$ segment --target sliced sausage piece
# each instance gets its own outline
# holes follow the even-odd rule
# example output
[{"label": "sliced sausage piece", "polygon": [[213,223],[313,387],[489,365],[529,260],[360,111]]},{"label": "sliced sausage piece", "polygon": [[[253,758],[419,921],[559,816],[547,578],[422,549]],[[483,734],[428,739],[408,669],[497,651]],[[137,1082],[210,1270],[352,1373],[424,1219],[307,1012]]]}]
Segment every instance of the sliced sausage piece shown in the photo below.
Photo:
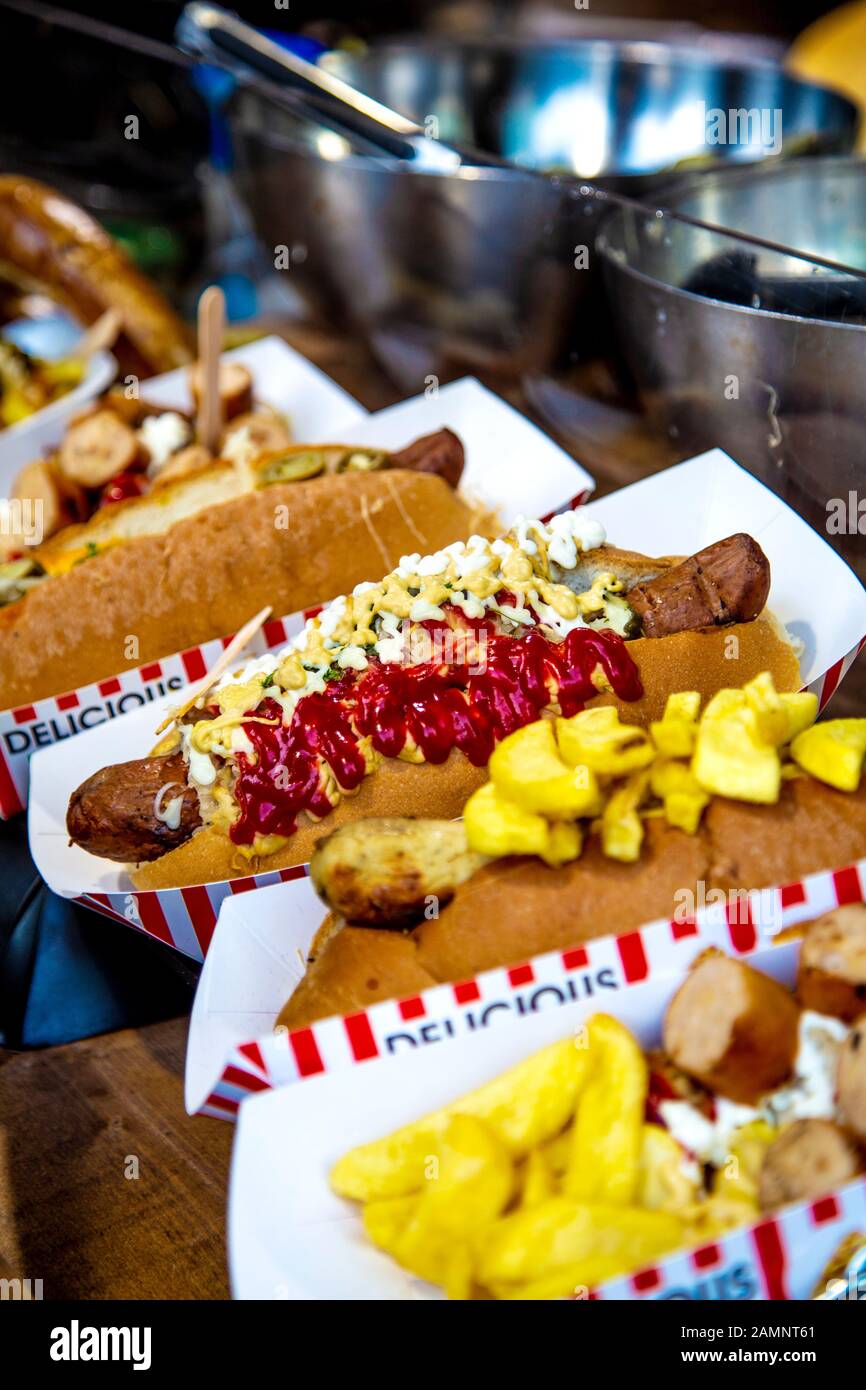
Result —
[{"label": "sliced sausage piece", "polygon": [[330,909],[353,923],[368,926],[403,927],[422,918],[428,903],[443,904],[451,899],[458,885],[466,880],[486,860],[468,849],[463,823],[445,820],[372,818],[343,826],[318,843],[311,860],[310,873],[316,891]]},{"label": "sliced sausage piece", "polygon": [[770,977],[720,953],[707,954],[697,962],[668,1006],[664,1024],[664,1047],[677,1066],[712,1091],[742,1104],[751,1104],[789,1078],[797,1052],[799,1010],[790,992]]},{"label": "sliced sausage piece", "polygon": [[[238,362],[222,362],[219,369],[219,389],[223,420],[228,421],[252,410],[252,378],[248,369]],[[200,414],[203,388],[203,376],[201,364],[197,364],[189,370],[190,387],[194,402],[196,415]]]},{"label": "sliced sausage piece", "polygon": [[713,544],[647,583],[637,585],[628,592],[628,602],[640,619],[645,637],[654,638],[677,632],[754,620],[765,607],[770,587],[770,565],[760,546],[748,534],[740,533]]},{"label": "sliced sausage piece", "polygon": [[[123,863],[139,863],[153,860],[186,841],[201,822],[198,798],[194,789],[187,784],[186,765],[180,752],[105,767],[85,781],[71,796],[67,816],[67,830],[71,840],[92,854]],[[178,826],[173,827],[155,814],[159,806],[164,812],[173,798],[183,796]]]},{"label": "sliced sausage piece", "polygon": [[100,488],[111,479],[140,465],[144,459],[139,440],[134,430],[109,409],[101,409],[70,425],[62,445],[59,458],[61,471],[67,479],[86,488]]},{"label": "sliced sausage piece", "polygon": [[465,461],[464,447],[458,436],[449,429],[443,428],[435,433],[419,438],[402,450],[390,455],[390,467],[413,471],[435,473],[442,477],[455,490],[461,479]]},{"label": "sliced sausage piece", "polygon": [[237,416],[223,435],[220,452],[222,457],[232,460],[242,459],[248,463],[262,454],[286,449],[292,442],[289,432],[282,420],[274,412],[262,410]]},{"label": "sliced sausage piece", "polygon": [[866,904],[852,904],[835,909],[819,918],[808,927],[801,950],[797,986],[797,996],[803,1008],[834,1016],[850,1024],[861,1015],[866,1007]]},{"label": "sliced sausage piece", "polygon": [[796,1201],[813,1199],[830,1192],[851,1180],[862,1170],[862,1160],[858,1148],[841,1127],[827,1119],[811,1118],[796,1121],[784,1129],[765,1153],[759,1179],[759,1198],[761,1209],[769,1211]]},{"label": "sliced sausage piece", "polygon": [[159,471],[151,486],[155,489],[167,483],[201,472],[214,462],[213,454],[203,445],[196,443],[184,447],[177,451]]},{"label": "sliced sausage piece", "polygon": [[76,486],[67,482],[60,474],[56,464],[50,459],[29,462],[20,470],[12,489],[12,499],[36,504],[36,509],[31,519],[38,524],[40,533],[36,541],[23,537],[25,544],[41,544],[65,526],[79,520],[84,514],[84,497]]},{"label": "sliced sausage piece", "polygon": [[866,1014],[863,1014],[852,1027],[840,1053],[837,1084],[838,1092],[838,1111],[840,1120],[862,1141],[866,1141]]}]

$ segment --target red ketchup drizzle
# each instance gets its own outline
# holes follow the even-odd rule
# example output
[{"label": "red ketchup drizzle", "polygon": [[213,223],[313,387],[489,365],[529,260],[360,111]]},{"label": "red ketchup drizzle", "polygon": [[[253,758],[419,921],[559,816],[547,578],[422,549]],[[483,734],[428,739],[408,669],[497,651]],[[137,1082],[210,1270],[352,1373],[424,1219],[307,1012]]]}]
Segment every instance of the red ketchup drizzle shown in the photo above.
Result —
[{"label": "red ketchup drizzle", "polygon": [[662,1074],[656,1071],[651,1071],[649,1077],[648,1092],[645,1105],[645,1121],[667,1128],[660,1109],[661,1102],[667,1100],[680,1100],[684,1098],[678,1095],[670,1081]]},{"label": "red ketchup drizzle", "polygon": [[[487,644],[478,657],[449,662],[438,658],[411,666],[373,661],[364,672],[347,671],[345,676],[299,701],[288,727],[282,726],[280,705],[269,697],[254,710],[255,717],[279,721],[274,724],[247,722],[243,726],[258,758],[237,754],[238,774],[234,790],[241,812],[229,831],[234,843],[251,844],[256,833],[291,836],[302,809],[322,818],[333,806],[320,789],[318,758],[329,765],[340,787],[348,792],[361,784],[366,768],[358,736],[369,737],[374,749],[386,757],[397,757],[410,735],[429,763],[443,763],[455,746],[476,766],[485,766],[498,739],[535,720],[556,694],[564,717],[578,712],[598,692],[591,675],[598,665],[621,700],[638,700],[643,693],[639,675],[622,639],[615,632],[575,629],[560,644],[549,641],[535,628],[518,637],[498,635],[488,620],[470,621],[459,616],[460,625]],[[443,652],[456,634],[446,623],[424,623],[431,638],[444,637]]]}]

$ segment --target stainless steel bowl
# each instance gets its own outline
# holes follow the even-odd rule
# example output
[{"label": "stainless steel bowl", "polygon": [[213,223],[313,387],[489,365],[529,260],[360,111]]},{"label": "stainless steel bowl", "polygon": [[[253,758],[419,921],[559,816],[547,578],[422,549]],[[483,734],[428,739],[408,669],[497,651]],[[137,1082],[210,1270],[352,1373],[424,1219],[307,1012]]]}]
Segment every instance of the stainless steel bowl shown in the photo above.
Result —
[{"label": "stainless steel bowl", "polygon": [[[664,200],[667,206],[759,238],[780,239],[807,252],[804,257],[784,255],[753,242],[694,228],[673,218],[617,210],[604,225],[597,242],[617,335],[624,359],[649,411],[688,453],[719,444],[801,510],[822,532],[827,530],[827,502],[863,488],[866,456],[866,160],[827,158],[714,175]],[[854,533],[828,536],[866,578],[866,552],[855,525]],[[847,263],[864,276],[826,269],[808,255]]]},{"label": "stainless steel bowl", "polygon": [[[575,247],[591,247],[598,223],[599,201],[579,194],[579,179],[632,194],[646,194],[684,161],[709,155],[701,133],[683,115],[701,102],[724,109],[781,109],[786,149],[850,149],[856,129],[856,111],[845,99],[790,78],[772,64],[728,65],[656,45],[598,41],[566,43],[390,43],[362,57],[330,54],[326,64],[356,86],[421,122],[429,121],[443,139],[474,144],[534,168],[555,171],[550,180],[487,169],[428,174],[361,152],[326,128],[289,116],[254,85],[238,91],[230,112],[241,186],[264,244],[304,247],[293,282],[322,309],[361,328],[400,379],[417,386],[419,371],[469,364],[511,372],[544,369],[594,332],[593,269],[577,269]],[[754,158],[757,150],[736,144],[711,148],[712,161]]]}]

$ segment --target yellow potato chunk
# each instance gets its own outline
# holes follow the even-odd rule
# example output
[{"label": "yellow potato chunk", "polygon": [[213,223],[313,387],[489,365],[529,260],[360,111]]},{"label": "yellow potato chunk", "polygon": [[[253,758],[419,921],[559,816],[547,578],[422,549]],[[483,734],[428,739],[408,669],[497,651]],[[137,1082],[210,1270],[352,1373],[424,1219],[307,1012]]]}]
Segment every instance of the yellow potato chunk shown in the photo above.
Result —
[{"label": "yellow potato chunk", "polygon": [[362,1208],[362,1221],[367,1234],[372,1242],[378,1247],[390,1253],[407,1227],[417,1208],[420,1198],[417,1194],[413,1195],[372,1201]]},{"label": "yellow potato chunk", "polygon": [[618,777],[627,775],[647,767],[653,760],[654,752],[652,743],[644,730],[635,726],[622,724],[615,707],[608,706],[583,711],[567,719],[559,717],[556,722],[556,734],[560,752],[566,763],[576,767],[584,766],[599,774]]},{"label": "yellow potato chunk", "polygon": [[564,820],[597,815],[601,807],[601,798],[597,780],[591,769],[583,766],[568,766],[559,755],[551,721],[540,720],[511,734],[499,744],[492,754],[489,765],[490,777],[500,792],[526,810]]},{"label": "yellow potato chunk", "polygon": [[697,730],[697,722],[700,706],[700,692],[676,692],[668,696],[662,721],[653,721],[650,726],[650,734],[657,751],[667,757],[690,757],[693,751]]},{"label": "yellow potato chunk", "polygon": [[573,822],[555,821],[549,825],[549,839],[547,848],[541,856],[552,868],[579,858],[583,845],[583,834],[580,826]]},{"label": "yellow potato chunk", "polygon": [[755,1220],[760,1214],[759,1204],[738,1198],[731,1198],[713,1195],[683,1214],[684,1230],[684,1245],[702,1245]]},{"label": "yellow potato chunk", "polygon": [[525,1208],[535,1207],[555,1195],[556,1189],[555,1177],[549,1166],[543,1148],[536,1148],[531,1151],[526,1161],[520,1200],[520,1207]]},{"label": "yellow potato chunk", "polygon": [[364,1212],[364,1225],[372,1240],[412,1273],[446,1288],[450,1297],[468,1298],[472,1285],[472,1256],[468,1245],[474,1233],[489,1225],[506,1207],[515,1185],[511,1156],[491,1128],[473,1116],[455,1115],[449,1120],[439,1138],[436,1152],[427,1157],[424,1188],[419,1196],[369,1203]]},{"label": "yellow potato chunk", "polygon": [[701,1173],[696,1164],[687,1162],[684,1150],[675,1138],[664,1128],[655,1124],[643,1124],[639,1164],[637,1205],[643,1209],[677,1212],[697,1202],[700,1188]]},{"label": "yellow potato chunk", "polygon": [[[722,715],[710,715],[709,708],[700,724],[691,769],[698,783],[707,792],[749,802],[770,804],[778,801],[781,783],[781,763],[777,749],[765,743],[760,736],[755,711],[745,706]],[[741,692],[719,692],[724,694]]]},{"label": "yellow potato chunk", "polygon": [[471,1115],[487,1123],[514,1159],[559,1133],[571,1118],[588,1069],[588,1049],[577,1047],[574,1039],[565,1039],[536,1053],[477,1090],[379,1140],[357,1147],[338,1160],[330,1174],[331,1187],[341,1196],[366,1202],[420,1192],[424,1184],[427,1159],[436,1152],[440,1138],[454,1114]]},{"label": "yellow potato chunk", "polygon": [[464,808],[464,822],[469,848],[479,853],[495,857],[510,855],[545,855],[550,849],[550,831],[547,821],[540,815],[522,808],[508,797],[492,782],[488,782],[471,795]]},{"label": "yellow potato chunk", "polygon": [[771,673],[763,672],[742,687],[748,706],[755,712],[759,736],[764,742],[777,746],[785,744],[813,722],[817,714],[817,697],[810,692],[790,693],[780,693],[776,691]]},{"label": "yellow potato chunk", "polygon": [[564,1197],[555,1197],[535,1208],[518,1210],[495,1223],[478,1240],[477,1272],[480,1283],[501,1297],[507,1295],[507,1285],[537,1287],[543,1282],[544,1295],[532,1294],[513,1288],[513,1297],[562,1297],[651,1263],[682,1244],[683,1226],[673,1214],[600,1204],[589,1205]]},{"label": "yellow potato chunk", "polygon": [[651,769],[650,784],[653,794],[662,801],[665,817],[670,825],[681,829],[690,834],[697,833],[703,811],[711,799],[697,781],[687,764],[681,761],[660,759]]},{"label": "yellow potato chunk", "polygon": [[646,793],[649,783],[649,772],[634,774],[627,782],[612,793],[603,811],[601,825],[602,850],[606,856],[624,862],[637,862],[645,832],[638,812]]},{"label": "yellow potato chunk", "polygon": [[866,752],[866,718],[847,718],[818,723],[798,734],[791,746],[791,756],[802,769],[814,777],[842,791],[853,792],[858,788]]},{"label": "yellow potato chunk", "polygon": [[761,1169],[767,1151],[779,1132],[763,1120],[755,1120],[737,1130],[730,1141],[730,1154],[728,1160],[715,1171],[713,1178],[713,1195],[728,1199],[736,1199],[752,1203],[758,1209],[758,1188]]},{"label": "yellow potato chunk", "polygon": [[491,1127],[473,1115],[456,1114],[449,1121],[442,1134],[413,1219],[413,1224],[426,1225],[454,1239],[481,1228],[500,1214],[511,1197],[514,1186],[514,1172],[510,1153]]},{"label": "yellow potato chunk", "polygon": [[648,1083],[648,1066],[642,1050],[627,1028],[610,1015],[594,1015],[587,1025],[589,1075],[580,1096],[573,1128],[571,1150],[563,1184],[564,1194],[578,1201],[626,1206],[635,1201],[638,1188],[644,1112]]}]

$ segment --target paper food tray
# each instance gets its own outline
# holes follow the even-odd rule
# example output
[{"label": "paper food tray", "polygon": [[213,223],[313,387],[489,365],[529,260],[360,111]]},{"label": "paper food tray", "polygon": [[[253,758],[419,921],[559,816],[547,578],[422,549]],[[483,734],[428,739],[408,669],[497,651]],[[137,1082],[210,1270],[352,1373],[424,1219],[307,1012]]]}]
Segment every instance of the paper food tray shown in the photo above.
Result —
[{"label": "paper food tray", "polygon": [[[495,510],[506,528],[523,511],[537,516],[580,503],[593,489],[593,478],[532,423],[472,378],[443,387],[435,396],[414,398],[369,417],[315,368],[274,338],[226,355],[243,361],[263,387],[259,395],[291,413],[296,438],[318,440],[399,447],[448,424],[464,441],[467,463],[461,487],[466,496]],[[117,718],[204,674],[220,644],[212,642],[80,689],[0,713],[0,818],[10,818],[27,804],[29,757],[36,750]],[[147,383],[148,393],[168,405],[186,404],[186,372],[176,372]],[[267,625],[274,646],[283,645],[279,621]],[[297,614],[283,620],[292,635]],[[322,601],[336,595],[321,594]]]},{"label": "paper food tray", "polygon": [[[850,569],[801,518],[719,450],[711,452],[588,505],[591,512],[602,520],[613,542],[659,554],[699,548],[738,529],[751,532],[766,550],[773,572],[769,606],[804,643],[803,680],[825,704],[852,662],[866,632],[866,593]],[[205,888],[135,893],[124,868],[68,845],[64,828],[69,795],[89,774],[110,763],[146,755],[162,713],[175,697],[156,698],[151,706],[39,751],[31,760],[30,836],[32,856],[50,888],[64,896],[98,898],[98,905],[201,960],[212,932],[219,903],[231,892],[279,881],[279,875],[209,885]],[[419,414],[425,411],[426,429],[443,418],[428,411],[443,404],[448,387],[435,400],[414,403]],[[410,433],[424,433],[425,426],[417,416]],[[736,684],[736,661],[732,661],[731,683]]]},{"label": "paper food tray", "polygon": [[24,419],[0,431],[0,495],[8,497],[20,469],[27,463],[40,457],[54,447],[65,431],[67,423],[107,389],[113,383],[117,370],[117,362],[108,351],[98,351],[90,357],[83,380],[71,391]]},{"label": "paper food tray", "polygon": [[303,974],[305,959],[326,912],[308,878],[224,899],[194,1000],[187,1047],[185,1093],[187,1111],[234,1121],[243,1100],[260,1091],[288,1085],[321,1072],[339,1070],[369,1058],[436,1049],[435,1044],[527,1019],[540,1011],[556,1013],[577,1001],[592,1001],[602,1010],[631,986],[681,972],[710,944],[737,956],[772,945],[778,934],[844,904],[863,901],[866,893],[866,859],[858,864],[815,874],[804,880],[699,908],[692,921],[661,920],[619,936],[602,936],[571,949],[543,954],[453,984],[439,985],[409,999],[388,1000],[345,1018],[326,1019],[298,1031],[273,1031],[277,1015]]},{"label": "paper food tray", "polygon": [[[229,1265],[234,1296],[241,1299],[422,1300],[442,1298],[441,1292],[403,1270],[369,1242],[363,1231],[358,1206],[333,1195],[326,1180],[333,1163],[354,1146],[374,1140],[479,1086],[544,1046],[569,1035],[594,1012],[605,1011],[621,1019],[647,1048],[659,1045],[664,1009],[685,975],[687,963],[621,991],[506,1020],[494,1029],[447,1038],[436,1047],[380,1056],[248,1100],[241,1109],[232,1162],[229,1204]],[[639,1299],[761,1300],[809,1298],[828,1261],[846,1236],[866,1229],[866,1180],[861,1178],[828,1197],[779,1211],[746,1228],[589,1291],[591,1298],[630,1300]],[[749,955],[749,962],[789,984],[795,979],[798,943],[789,942]]]}]

